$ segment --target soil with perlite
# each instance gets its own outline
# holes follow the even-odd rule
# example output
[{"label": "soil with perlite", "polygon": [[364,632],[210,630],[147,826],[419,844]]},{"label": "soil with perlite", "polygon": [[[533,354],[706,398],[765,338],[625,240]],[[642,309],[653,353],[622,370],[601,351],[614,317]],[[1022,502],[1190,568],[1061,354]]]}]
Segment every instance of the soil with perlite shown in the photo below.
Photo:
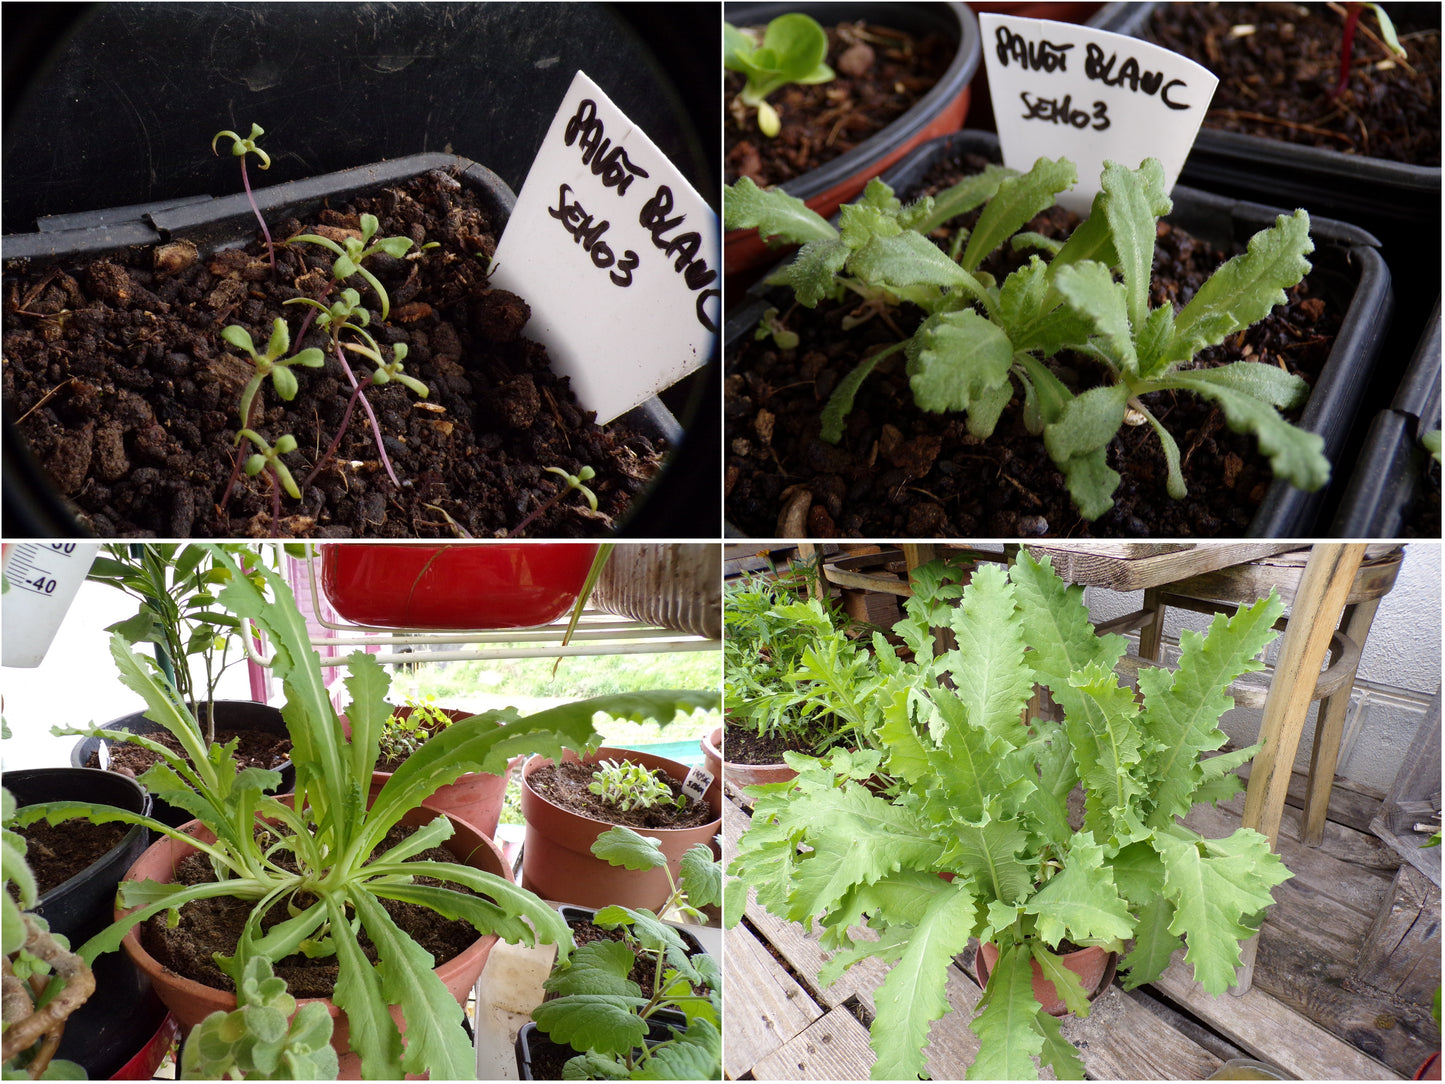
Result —
[{"label": "soil with perlite", "polygon": [[1203,126],[1424,166],[1440,166],[1440,7],[1433,4],[1397,4],[1386,7],[1407,55],[1395,58],[1377,35],[1378,23],[1367,7],[1354,33],[1349,81],[1341,94],[1333,96],[1339,75],[1343,17],[1323,4],[1247,3],[1164,3],[1151,14],[1146,38],[1196,61],[1221,77]]},{"label": "soil with perlite", "polygon": [[758,130],[755,111],[743,108],[737,100],[747,81],[741,73],[726,71],[725,89],[730,108],[725,123],[725,176],[729,185],[745,175],[762,187],[784,183],[846,153],[902,116],[942,78],[953,58],[955,46],[940,34],[913,36],[904,31],[859,21],[826,28],[829,44],[826,60],[837,78],[823,84],[785,86],[767,98],[779,115],[782,126],[778,136],[768,139]]},{"label": "soil with perlite", "polygon": [[[489,286],[486,271],[499,235],[474,194],[441,170],[319,212],[312,219],[269,222],[277,241],[305,232],[359,238],[359,215],[376,214],[381,237],[408,236],[417,244],[403,259],[379,254],[364,263],[390,293],[390,319],[381,323],[379,300],[359,278],[351,282],[373,315],[368,331],[384,347],[406,343],[405,373],[428,385],[425,399],[396,382],[365,388],[399,486],[387,475],[369,420],[358,403],[337,452],[325,455],[351,400],[352,386],[334,355],[323,369],[295,368],[300,392],[287,404],[268,381],[256,400],[251,427],[272,443],[289,432],[299,447],[284,460],[303,492],[299,501],[283,495],[277,522],[267,473],[233,481],[240,392],[254,371],[251,360],[219,337],[226,325],[240,324],[263,350],[278,316],[287,319],[294,351],[326,342],[314,326],[297,342],[306,307],[282,303],[300,297],[335,299],[329,277],[331,254],[315,244],[277,244],[274,275],[262,241],[200,257],[183,243],[130,250],[90,264],[28,268],[22,260],[5,264],[3,395],[36,459],[84,527],[102,537],[252,537],[256,536],[491,537],[514,531],[566,486],[548,467],[595,470],[596,513],[578,493],[568,493],[525,527],[524,536],[586,536],[610,533],[660,467],[664,447],[621,422],[604,427],[578,405],[567,379],[553,374],[545,348],[524,335],[531,309],[523,298]],[[350,361],[358,381],[371,369],[355,354]]]},{"label": "soil with perlite", "polygon": [[[690,801],[682,807],[667,803],[624,811],[587,788],[593,781],[594,766],[565,762],[541,766],[526,776],[527,785],[554,804],[583,817],[636,829],[681,829],[699,827],[716,819],[706,800]],[[667,785],[675,799],[685,794],[680,783],[662,773],[653,773]]]},{"label": "soil with perlite", "polygon": [[[1178,443],[1189,495],[1179,501],[1167,496],[1165,458],[1150,425],[1124,426],[1109,446],[1108,462],[1122,476],[1112,509],[1092,522],[1081,518],[1039,436],[1028,433],[1017,393],[987,441],[969,435],[963,413],[929,413],[916,408],[903,362],[895,353],[864,381],[837,446],[821,440],[820,415],[833,389],[866,355],[912,334],[924,314],[908,305],[843,332],[842,323],[858,306],[824,302],[813,310],[785,304],[779,314],[802,341],[789,351],[748,336],[730,364],[725,386],[726,508],[730,524],[755,537],[1191,537],[1243,535],[1274,477],[1252,436],[1231,433],[1221,412],[1202,397],[1156,392],[1145,400]],[[1308,275],[1267,318],[1198,355],[1193,365],[1204,368],[1243,359],[1278,365],[1314,385],[1343,319]],[[1149,305],[1183,305],[1218,266],[1239,250],[1223,251],[1163,221],[1159,222]],[[921,191],[899,194],[908,200],[935,193],[982,169],[985,160],[969,154],[937,165]],[[1079,393],[1103,381],[1097,362],[1065,353],[1050,363],[1064,382]],[[1067,238],[1078,218],[1056,206],[1024,227],[1053,238]],[[990,257],[983,267],[1001,281],[1025,256],[1005,250]],[[973,226],[977,211],[934,233],[945,247],[957,225]]]}]

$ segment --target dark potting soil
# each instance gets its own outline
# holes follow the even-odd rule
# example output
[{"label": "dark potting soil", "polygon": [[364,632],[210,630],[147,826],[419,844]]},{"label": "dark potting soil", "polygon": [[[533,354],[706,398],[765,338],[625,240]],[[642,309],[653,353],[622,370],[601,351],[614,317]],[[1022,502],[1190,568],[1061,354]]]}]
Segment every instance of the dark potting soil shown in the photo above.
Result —
[{"label": "dark potting soil", "polygon": [[129,830],[129,825],[113,824],[92,824],[84,820],[71,820],[52,826],[43,821],[14,829],[27,841],[25,859],[36,879],[38,893],[43,894],[60,885],[102,858],[122,841]]},{"label": "dark potting soil", "polygon": [[[584,817],[637,829],[677,829],[697,827],[711,822],[715,817],[706,801],[691,802],[681,809],[671,806],[655,806],[649,809],[633,809],[625,812],[588,790],[595,769],[591,766],[569,762],[542,766],[526,777],[528,783],[535,791],[555,804]],[[677,797],[683,793],[680,784],[663,773],[656,773]]]},{"label": "dark potting soil", "polygon": [[[238,323],[263,350],[276,317],[286,318],[294,340],[307,309],[283,300],[328,297],[330,254],[313,244],[277,245],[274,277],[261,241],[199,259],[179,245],[135,250],[87,265],[29,269],[22,260],[5,265],[3,395],[37,459],[88,529],[102,537],[172,536],[489,537],[511,531],[559,492],[559,477],[543,469],[593,467],[598,514],[575,495],[562,499],[525,527],[529,537],[607,534],[659,468],[663,449],[621,423],[601,428],[577,405],[568,381],[551,373],[546,350],[522,334],[530,311],[523,298],[488,286],[485,270],[498,236],[473,193],[439,170],[402,184],[317,213],[313,220],[269,222],[274,239],[310,232],[341,238],[358,235],[360,213],[376,214],[382,238],[402,235],[441,247],[398,259],[379,253],[365,263],[388,290],[392,313],[384,325],[372,289],[352,281],[372,315],[369,331],[381,345],[408,344],[404,371],[429,387],[425,400],[395,382],[365,388],[401,488],[386,475],[367,416],[358,403],[337,453],[322,461],[351,400],[351,384],[333,355],[322,369],[294,368],[300,392],[287,404],[268,381],[256,398],[251,428],[272,443],[289,432],[298,446],[284,461],[303,491],[300,502],[283,495],[277,525],[268,473],[241,475],[231,492],[240,392],[254,371],[250,359],[219,338],[223,327]],[[293,348],[325,345],[315,326]],[[353,356],[358,381],[371,369]]]},{"label": "dark potting soil", "polygon": [[900,117],[930,90],[945,74],[954,54],[953,42],[935,33],[915,38],[906,32],[859,22],[826,28],[829,44],[826,60],[837,76],[830,82],[808,86],[788,85],[767,98],[779,114],[782,126],[777,137],[765,138],[757,128],[756,113],[736,101],[747,80],[741,73],[726,71],[725,91],[731,106],[725,125],[725,176],[729,185],[745,175],[762,187],[786,182],[844,154]]},{"label": "dark potting soil", "polygon": [[529,1042],[531,1079],[540,1080],[564,1080],[564,1067],[567,1061],[578,1056],[579,1052],[568,1045],[555,1042],[543,1032],[537,1030],[532,1033]]},{"label": "dark potting soil", "polygon": [[[784,351],[748,336],[724,383],[727,444],[726,506],[730,524],[755,537],[1193,537],[1243,534],[1273,477],[1252,436],[1232,433],[1219,410],[1202,398],[1163,391],[1145,399],[1178,443],[1188,494],[1182,501],[1167,496],[1164,454],[1150,426],[1124,426],[1109,446],[1109,465],[1122,475],[1112,509],[1091,523],[1078,514],[1041,438],[1028,433],[1017,393],[986,442],[969,435],[963,413],[926,413],[915,406],[902,359],[896,354],[880,364],[862,385],[838,446],[820,438],[820,413],[837,383],[867,355],[912,334],[923,314],[909,305],[843,332],[841,323],[856,307],[825,302],[812,311],[793,304],[780,315],[801,338],[798,348]],[[1267,318],[1196,357],[1195,368],[1248,360],[1280,365],[1314,385],[1342,321],[1306,277]],[[1222,251],[1165,222],[1159,223],[1149,305],[1183,305],[1232,251]],[[1080,392],[1101,381],[1095,361],[1064,353],[1048,363],[1066,384]],[[921,191],[898,194],[908,200],[935,193],[983,167],[983,158],[940,164]],[[1078,219],[1056,206],[1024,227],[1053,238],[1066,238]],[[1003,250],[983,264],[1000,280],[1023,261],[1022,255]],[[933,235],[946,247],[953,223]],[[971,227],[977,212],[960,220]]]},{"label": "dark potting soil", "polygon": [[1387,9],[1408,55],[1400,61],[1369,33],[1379,31],[1372,12],[1364,11],[1354,34],[1349,82],[1339,98],[1330,97],[1338,81],[1343,18],[1323,4],[1265,3],[1159,3],[1149,22],[1147,39],[1193,59],[1221,77],[1203,126],[1424,166],[1440,166],[1440,17],[1438,5],[1398,4]]},{"label": "dark potting soil", "polygon": [[1420,477],[1415,497],[1408,510],[1403,527],[1403,536],[1412,538],[1440,539],[1442,531],[1442,475],[1441,464],[1432,457],[1428,461]]},{"label": "dark potting soil", "polygon": [[812,726],[800,732],[774,732],[761,735],[751,727],[724,722],[723,750],[725,762],[752,765],[781,764],[784,759],[783,754],[788,751],[818,756],[819,744],[830,736],[832,729],[822,726]]},{"label": "dark potting soil", "polygon": [[[164,913],[143,922],[141,936],[144,949],[168,969],[211,987],[233,992],[234,984],[215,964],[212,953],[233,954],[255,901],[221,897],[191,901],[181,908],[179,925],[168,929]],[[461,953],[478,939],[479,933],[466,921],[447,919],[429,908],[378,898],[390,917],[433,957],[435,967]],[[294,997],[328,997],[333,993],[338,971],[335,957],[310,959],[298,953],[274,962],[275,974],[285,979]],[[199,852],[187,856],[178,866],[173,882],[185,885],[216,881],[208,859]],[[374,854],[401,843],[417,829],[400,824],[392,829]],[[261,923],[263,930],[289,918],[288,901],[283,899],[268,911]],[[426,850],[411,860],[453,862],[461,860],[445,846]],[[376,950],[363,929],[357,938],[368,960],[376,960]],[[417,877],[415,883],[437,887],[445,883],[430,877]],[[445,882],[446,887],[473,895],[467,887]],[[277,863],[288,867],[289,854],[278,854]]]},{"label": "dark potting soil", "polygon": [[[215,741],[223,745],[236,738],[239,743],[233,756],[242,767],[277,768],[289,758],[292,745],[289,735],[257,730],[216,727]],[[109,770],[125,775],[136,777],[161,760],[160,755],[138,745],[121,740],[107,741],[110,759]],[[179,740],[167,731],[158,730],[144,735],[148,739],[163,745],[181,758],[187,756]],[[97,749],[87,759],[85,767],[102,767]]]}]

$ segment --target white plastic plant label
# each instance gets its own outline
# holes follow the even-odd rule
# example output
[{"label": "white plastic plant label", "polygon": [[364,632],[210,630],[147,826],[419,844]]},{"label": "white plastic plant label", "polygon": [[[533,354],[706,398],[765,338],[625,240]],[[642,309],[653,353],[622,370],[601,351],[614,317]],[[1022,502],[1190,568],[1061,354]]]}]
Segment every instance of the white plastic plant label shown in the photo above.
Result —
[{"label": "white plastic plant label", "polygon": [[979,16],[989,88],[1005,166],[1026,172],[1039,157],[1070,159],[1078,169],[1078,184],[1058,197],[1061,204],[1077,214],[1088,215],[1106,159],[1135,170],[1145,158],[1156,158],[1162,163],[1166,192],[1172,189],[1192,146],[1219,79],[1206,68],[1171,51],[1136,38],[1067,23],[986,13]]},{"label": "white plastic plant label", "polygon": [[532,310],[526,333],[546,345],[556,370],[569,377],[579,402],[605,423],[656,394],[705,362],[716,339],[721,315],[720,236],[717,216],[643,132],[631,123],[584,72],[578,71],[530,169],[492,262],[492,283],[524,297]]},{"label": "white plastic plant label", "polygon": [[704,768],[693,766],[680,786],[690,803],[702,800],[713,781],[714,776]]}]

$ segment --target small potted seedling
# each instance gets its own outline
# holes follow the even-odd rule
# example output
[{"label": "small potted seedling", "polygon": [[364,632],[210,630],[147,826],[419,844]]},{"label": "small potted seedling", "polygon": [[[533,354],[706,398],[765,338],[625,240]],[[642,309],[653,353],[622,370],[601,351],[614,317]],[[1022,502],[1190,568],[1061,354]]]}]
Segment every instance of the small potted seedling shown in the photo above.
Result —
[{"label": "small potted seedling", "polygon": [[243,138],[233,131],[223,129],[214,136],[211,144],[213,153],[217,153],[216,144],[223,136],[232,140],[231,153],[240,159],[240,170],[246,195],[264,236],[272,273],[276,270],[275,252],[269,228],[252,192],[246,161],[247,154],[255,154],[259,161],[259,169],[268,170],[271,164],[269,155],[258,146],[258,141],[265,131],[259,124],[253,123],[248,137]]},{"label": "small potted seedling", "polygon": [[745,74],[748,81],[731,106],[735,118],[749,110],[755,111],[758,128],[766,137],[773,138],[780,132],[781,122],[776,110],[766,101],[768,95],[790,83],[808,85],[828,82],[836,78],[835,72],[824,61],[828,48],[826,32],[812,17],[800,12],[788,12],[771,20],[761,35],[741,30],[730,23],[724,23],[724,68]]},{"label": "small potted seedling", "polygon": [[698,908],[721,903],[721,869],[710,848],[697,844],[684,855],[679,878],[674,880],[658,842],[623,827],[614,827],[596,838],[592,853],[616,867],[668,871],[671,892],[658,911],[609,905],[586,916],[592,925],[617,935],[583,944],[566,962],[558,964],[544,984],[549,996],[532,1013],[533,1024],[525,1025],[517,1039],[518,1063],[523,1079],[535,1078],[532,1049],[538,1032],[567,1048],[564,1073],[567,1079],[717,1079],[720,1075],[721,982],[716,961],[658,915],[675,912],[689,918],[700,918]]}]

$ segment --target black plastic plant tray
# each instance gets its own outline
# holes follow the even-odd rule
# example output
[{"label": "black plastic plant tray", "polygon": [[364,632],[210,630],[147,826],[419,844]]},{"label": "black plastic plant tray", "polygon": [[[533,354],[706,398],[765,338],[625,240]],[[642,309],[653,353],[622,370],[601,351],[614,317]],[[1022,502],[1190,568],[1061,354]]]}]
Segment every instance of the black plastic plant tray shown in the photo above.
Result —
[{"label": "black plastic plant tray", "polygon": [[[1389,271],[1378,250],[1378,239],[1355,225],[1311,216],[1311,232],[1316,248],[1309,258],[1326,292],[1336,304],[1349,309],[1297,426],[1323,436],[1326,456],[1335,467],[1334,484],[1342,473],[1336,459],[1344,446],[1368,382],[1383,377],[1374,371],[1394,307]],[[1166,220],[1213,243],[1243,243],[1258,230],[1271,226],[1284,209],[1218,196],[1179,185],[1171,192],[1174,208]],[[1275,479],[1249,526],[1250,537],[1311,537],[1327,488],[1312,494]],[[952,153],[973,153],[1001,162],[996,133],[966,130],[922,144],[880,178],[904,199],[938,159]],[[749,290],[750,301],[730,314],[725,329],[724,355],[730,372],[746,336],[752,336],[765,309],[773,305],[785,308],[791,299],[787,288],[770,288],[761,283]]]}]

